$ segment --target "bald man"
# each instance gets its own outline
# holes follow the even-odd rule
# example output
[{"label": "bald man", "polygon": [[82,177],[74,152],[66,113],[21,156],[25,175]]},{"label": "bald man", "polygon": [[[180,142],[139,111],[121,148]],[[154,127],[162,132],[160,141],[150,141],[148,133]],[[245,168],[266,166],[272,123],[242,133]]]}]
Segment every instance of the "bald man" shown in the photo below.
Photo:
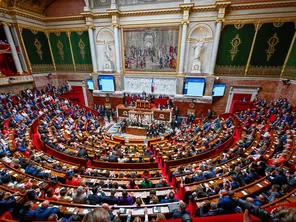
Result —
[{"label": "bald man", "polygon": [[48,218],[51,214],[55,214],[59,212],[59,208],[55,207],[49,207],[49,203],[50,204],[48,200],[44,200],[46,201],[42,202],[41,207],[38,207],[35,212],[35,220],[38,221],[47,221]]}]

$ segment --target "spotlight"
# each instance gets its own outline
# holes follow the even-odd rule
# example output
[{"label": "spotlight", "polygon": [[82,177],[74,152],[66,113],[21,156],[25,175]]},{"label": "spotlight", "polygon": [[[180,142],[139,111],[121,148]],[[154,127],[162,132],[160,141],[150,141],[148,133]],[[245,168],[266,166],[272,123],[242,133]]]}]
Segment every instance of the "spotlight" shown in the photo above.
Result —
[{"label": "spotlight", "polygon": [[291,84],[291,80],[289,79],[283,79],[282,81],[284,85],[290,85]]}]

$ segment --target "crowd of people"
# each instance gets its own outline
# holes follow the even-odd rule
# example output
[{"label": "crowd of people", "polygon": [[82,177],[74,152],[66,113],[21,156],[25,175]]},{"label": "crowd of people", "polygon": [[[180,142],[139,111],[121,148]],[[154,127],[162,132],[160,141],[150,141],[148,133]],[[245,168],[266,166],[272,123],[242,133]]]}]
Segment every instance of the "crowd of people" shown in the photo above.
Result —
[{"label": "crowd of people", "polygon": [[[74,214],[69,218],[61,218],[61,213],[58,207],[52,207],[49,202],[54,201],[70,202],[80,204],[101,205],[101,207],[86,214],[82,221],[89,221],[90,217],[105,217],[107,221],[119,221],[123,219],[121,215],[109,209],[113,204],[122,205],[138,206],[162,203],[176,203],[178,207],[172,214],[172,218],[181,218],[189,213],[186,209],[186,203],[177,200],[177,196],[173,191],[163,195],[156,195],[156,188],[171,188],[168,182],[159,171],[150,172],[146,170],[141,175],[135,171],[124,171],[118,172],[80,167],[76,169],[57,160],[53,157],[43,157],[34,145],[28,133],[33,122],[40,116],[38,131],[44,143],[57,150],[68,154],[90,159],[93,153],[93,160],[102,160],[112,162],[131,162],[131,153],[140,153],[153,159],[153,149],[158,148],[163,151],[161,155],[168,155],[170,160],[184,158],[201,154],[207,151],[217,148],[231,137],[234,133],[235,124],[233,118],[209,117],[197,122],[190,121],[176,129],[177,137],[161,146],[147,147],[112,145],[105,142],[103,138],[112,138],[105,129],[102,118],[88,110],[73,104],[66,99],[62,99],[58,95],[67,92],[66,86],[56,88],[49,85],[43,90],[23,90],[20,95],[2,93],[0,97],[1,101],[0,107],[1,115],[0,151],[1,159],[10,166],[0,166],[0,181],[3,189],[0,193],[0,216],[12,219],[15,215],[22,221],[45,220],[56,220],[60,219],[69,221],[82,220],[79,215]],[[173,176],[186,175],[182,183],[189,184],[220,177],[224,178],[221,185],[206,185],[197,188],[191,198],[197,202],[196,216],[209,216],[233,213],[239,210],[234,202],[236,189],[242,187],[255,181],[259,178],[266,177],[271,185],[248,196],[246,200],[258,206],[263,206],[291,192],[296,184],[296,172],[292,169],[286,169],[285,164],[292,151],[295,132],[295,111],[286,99],[280,98],[269,103],[265,101],[255,100],[255,108],[237,114],[242,126],[242,137],[234,146],[214,158],[201,161],[197,164],[192,163],[178,167]],[[138,197],[126,189],[150,189],[149,195],[145,198]],[[18,193],[26,193],[28,201],[20,208],[17,204]],[[91,184],[85,180],[85,176],[108,178],[97,183]],[[208,203],[198,200],[207,197],[210,201],[213,195],[219,195],[218,203],[213,201]],[[66,173],[66,179],[62,180],[52,173],[56,170]],[[44,190],[43,183],[29,178],[33,176],[44,181],[49,181],[50,186]],[[238,160],[222,170],[217,167],[236,158]],[[269,150],[272,144],[274,148],[273,155],[265,160],[265,155]],[[133,216],[131,210],[122,214],[127,215],[126,221],[130,221]],[[146,222],[151,219],[145,208],[143,216]],[[165,219],[165,215],[158,212],[156,220]],[[61,186],[64,184],[78,187],[74,189]],[[13,174],[13,170],[20,173],[16,178]],[[153,134],[153,127],[161,127],[156,125],[149,126]],[[14,190],[14,195],[4,189]],[[250,155],[244,155],[251,147]],[[36,202],[40,197],[47,200]],[[117,183],[121,178],[125,183]],[[11,138],[16,150],[12,148]],[[104,190],[110,188],[110,193]],[[154,177],[158,182],[153,183]],[[140,217],[134,220],[141,221]]]}]

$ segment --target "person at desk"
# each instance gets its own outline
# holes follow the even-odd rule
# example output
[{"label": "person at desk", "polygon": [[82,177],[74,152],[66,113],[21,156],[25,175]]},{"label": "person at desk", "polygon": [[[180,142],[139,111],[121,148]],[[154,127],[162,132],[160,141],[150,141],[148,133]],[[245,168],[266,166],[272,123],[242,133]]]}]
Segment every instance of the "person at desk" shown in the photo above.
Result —
[{"label": "person at desk", "polygon": [[172,216],[173,219],[177,219],[182,218],[183,215],[186,214],[190,214],[189,211],[186,210],[186,205],[183,201],[179,201],[178,211],[174,212]]},{"label": "person at desk", "polygon": [[116,191],[115,187],[114,189],[113,187],[110,191],[110,196],[107,196],[103,197],[102,202],[105,203],[109,204],[110,205],[114,205],[119,203],[119,201],[117,197],[115,197]]},{"label": "person at desk", "polygon": [[145,100],[146,98],[146,92],[144,90],[142,93],[142,98],[140,99]]},{"label": "person at desk", "polygon": [[48,217],[52,214],[57,213],[59,212],[59,208],[55,207],[49,207],[49,203],[50,204],[48,200],[46,200],[42,202],[41,207],[38,207],[35,212],[35,220],[38,221],[47,221]]}]

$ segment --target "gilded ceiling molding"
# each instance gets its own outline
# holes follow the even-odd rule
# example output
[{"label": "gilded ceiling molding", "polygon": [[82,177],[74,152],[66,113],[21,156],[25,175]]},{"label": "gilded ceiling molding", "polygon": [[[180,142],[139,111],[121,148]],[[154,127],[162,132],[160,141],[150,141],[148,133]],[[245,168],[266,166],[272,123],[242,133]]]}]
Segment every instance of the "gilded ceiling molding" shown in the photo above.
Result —
[{"label": "gilded ceiling molding", "polygon": [[224,25],[238,25],[236,24],[242,25],[247,24],[268,23],[275,23],[290,22],[294,22],[296,21],[296,17],[287,17],[285,18],[276,18],[258,19],[254,19],[236,20],[225,20]]},{"label": "gilded ceiling molding", "polygon": [[230,7],[229,5],[229,10],[239,10],[254,9],[271,8],[288,7],[294,7],[296,6],[296,2],[295,1],[293,2],[271,2],[259,4],[251,4],[253,3],[247,4],[232,4]]}]

